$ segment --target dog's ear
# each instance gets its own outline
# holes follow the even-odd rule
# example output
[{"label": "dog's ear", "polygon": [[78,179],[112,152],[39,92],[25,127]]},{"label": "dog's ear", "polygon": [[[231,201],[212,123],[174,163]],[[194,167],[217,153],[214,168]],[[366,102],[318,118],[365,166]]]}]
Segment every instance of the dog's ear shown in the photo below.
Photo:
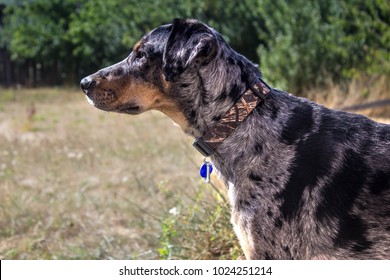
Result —
[{"label": "dog's ear", "polygon": [[164,50],[163,61],[163,72],[166,80],[171,81],[174,77],[179,75],[185,71],[188,67],[204,65],[211,61],[214,56],[215,56],[217,48],[217,41],[215,36],[211,30],[207,26],[200,22],[194,20],[178,19],[174,19],[169,37]]}]

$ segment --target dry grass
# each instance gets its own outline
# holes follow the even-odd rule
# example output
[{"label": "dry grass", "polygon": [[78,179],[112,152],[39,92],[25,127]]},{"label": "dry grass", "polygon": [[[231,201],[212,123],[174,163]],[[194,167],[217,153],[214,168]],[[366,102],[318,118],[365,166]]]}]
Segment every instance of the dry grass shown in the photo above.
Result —
[{"label": "dry grass", "polygon": [[[340,109],[354,105],[357,105],[369,103],[376,101],[390,99],[390,78],[384,75],[371,77],[362,77],[354,79],[352,82],[344,85],[334,85],[326,89],[315,89],[306,93],[309,99],[314,100],[331,108]],[[390,115],[390,106],[385,106],[381,107],[373,107],[357,111],[354,112],[369,116],[379,121],[387,122]]]},{"label": "dry grass", "polygon": [[[178,221],[193,223],[186,215],[195,214],[209,223],[206,211],[218,206],[209,198],[218,194],[206,185],[199,189],[198,165],[202,160],[191,147],[191,140],[167,118],[155,112],[133,117],[96,110],[86,102],[82,93],[77,90],[43,89],[35,90],[0,90],[0,259],[144,259],[167,258],[161,249],[165,246],[178,247],[183,240],[176,240],[177,245],[167,244],[172,241],[164,237],[164,224],[171,215],[168,211],[174,207],[181,208],[182,215],[174,217]],[[208,252],[185,253],[181,250],[181,258],[211,258]],[[187,236],[202,245],[202,238],[207,243],[211,237],[193,232],[193,236]],[[227,219],[228,213],[223,217],[215,217],[218,226]],[[210,197],[199,202],[195,198],[202,193]],[[204,203],[202,211],[191,209],[200,203]],[[189,226],[187,230],[192,231],[195,227]],[[169,249],[172,259],[174,250]],[[214,258],[222,257],[216,254]]]}]

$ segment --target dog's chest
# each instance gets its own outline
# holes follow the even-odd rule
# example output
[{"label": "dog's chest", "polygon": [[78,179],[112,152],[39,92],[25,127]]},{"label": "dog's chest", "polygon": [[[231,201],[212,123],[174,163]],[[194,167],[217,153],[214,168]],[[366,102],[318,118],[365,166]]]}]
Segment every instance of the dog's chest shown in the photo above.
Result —
[{"label": "dog's chest", "polygon": [[235,233],[240,243],[242,249],[247,259],[251,259],[253,256],[253,254],[256,250],[256,244],[254,239],[252,235],[252,223],[254,212],[239,210],[237,207],[238,194],[237,193],[234,184],[228,181],[228,188],[229,186],[228,195],[229,201],[232,207],[231,220],[233,227]]}]

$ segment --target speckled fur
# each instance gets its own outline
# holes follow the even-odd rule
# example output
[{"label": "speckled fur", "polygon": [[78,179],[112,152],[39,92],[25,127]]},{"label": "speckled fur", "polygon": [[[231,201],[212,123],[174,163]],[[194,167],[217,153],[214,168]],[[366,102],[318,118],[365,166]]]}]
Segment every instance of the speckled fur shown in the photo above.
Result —
[{"label": "speckled fur", "polygon": [[[232,222],[247,259],[390,259],[390,126],[378,123],[359,115],[331,110],[305,99],[299,98],[282,91],[275,90],[220,146],[211,159],[229,186],[229,196],[232,208]],[[121,80],[142,82],[146,88],[159,88],[159,98],[167,100],[186,119],[181,125],[185,132],[195,137],[200,137],[219,120],[253,79],[262,76],[257,66],[228,46],[219,33],[199,21],[175,19],[173,23],[156,28],[144,37],[126,60],[113,68],[102,69],[111,73],[120,68]],[[83,90],[93,102],[100,85],[95,83],[93,88]],[[146,53],[143,67],[139,67],[136,57],[140,57],[140,51]],[[107,105],[108,103],[93,105],[105,110],[121,111]],[[97,77],[97,73],[86,78],[89,82]]]}]

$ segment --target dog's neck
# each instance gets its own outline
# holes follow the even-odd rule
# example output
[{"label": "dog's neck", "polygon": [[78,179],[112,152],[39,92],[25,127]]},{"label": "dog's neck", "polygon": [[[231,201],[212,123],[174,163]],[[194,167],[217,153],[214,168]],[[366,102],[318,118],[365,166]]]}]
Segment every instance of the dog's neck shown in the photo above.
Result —
[{"label": "dog's neck", "polygon": [[201,137],[196,139],[193,144],[193,145],[200,153],[206,157],[211,156],[223,141],[230,136],[233,132],[251,113],[258,105],[264,101],[268,93],[270,93],[273,89],[266,84],[261,78],[256,78],[248,87],[248,88],[242,95],[218,122]]}]

